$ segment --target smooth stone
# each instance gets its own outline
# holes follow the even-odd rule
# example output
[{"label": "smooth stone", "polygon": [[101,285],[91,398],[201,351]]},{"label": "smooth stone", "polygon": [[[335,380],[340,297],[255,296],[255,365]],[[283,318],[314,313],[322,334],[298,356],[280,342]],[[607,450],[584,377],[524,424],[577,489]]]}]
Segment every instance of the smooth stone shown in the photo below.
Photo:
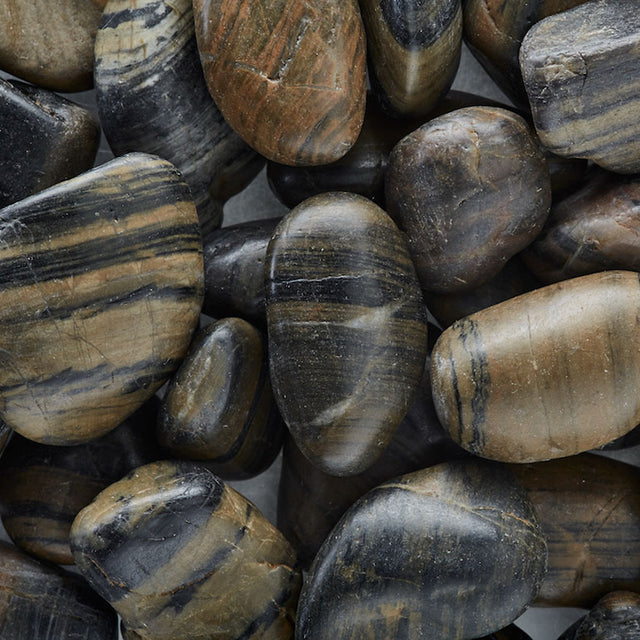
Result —
[{"label": "smooth stone", "polygon": [[0,512],[5,530],[16,546],[38,559],[66,565],[75,563],[69,547],[69,530],[78,512],[92,501],[98,493],[133,469],[163,457],[155,441],[155,424],[159,401],[152,399],[117,428],[102,437],[85,444],[65,447],[39,444],[16,435],[12,441],[0,463]]},{"label": "smooth stone", "polygon": [[0,418],[25,437],[46,444],[67,445],[85,442],[111,431],[153,395],[175,370],[186,352],[200,313],[203,290],[202,248],[196,212],[186,185],[175,168],[164,160],[143,154],[131,154],[0,210]]},{"label": "smooth stone", "polygon": [[519,0],[515,2],[504,2],[497,0],[463,0],[464,38],[470,50],[501,89],[515,104],[528,109],[528,102],[522,78],[518,56],[521,43],[527,32],[533,25],[546,17],[572,8],[588,0]]},{"label": "smooth stone", "polygon": [[226,318],[209,325],[197,333],[181,366],[172,379],[161,406],[158,418],[157,434],[159,443],[174,456],[201,461],[213,472],[225,479],[245,479],[259,474],[271,465],[280,451],[285,428],[272,395],[266,349],[261,335],[251,324],[239,318]]},{"label": "smooth stone", "polygon": [[549,217],[540,235],[523,253],[523,258],[531,271],[543,282],[551,283],[599,271],[618,269],[640,271],[640,176],[623,176],[596,169],[587,175],[580,188],[561,200],[553,204]]},{"label": "smooth stone", "polygon": [[127,628],[144,640],[195,640],[253,638],[286,640],[293,635],[295,609],[301,577],[295,566],[295,552],[283,537],[252,504],[206,469],[193,463],[164,461],[141,467],[105,490],[73,521],[71,544],[77,565],[93,587],[119,613]]},{"label": "smooth stone", "polygon": [[198,45],[209,91],[229,124],[254,148],[268,159],[285,164],[312,165],[332,162],[343,156],[355,142],[363,122],[366,92],[366,74],[365,35],[356,0],[276,0],[259,6],[259,10],[249,11],[242,0],[194,0],[194,10]]},{"label": "smooth stone", "polygon": [[100,139],[100,126],[95,116],[88,110],[50,91],[15,81],[6,81],[0,78],[0,207],[11,204],[51,186],[88,170],[93,166]]},{"label": "smooth stone", "polygon": [[155,154],[171,162],[179,169],[190,188],[199,215],[204,236],[221,224],[222,209],[220,204],[244,188],[260,170],[265,162],[227,124],[208,92],[197,49],[191,0],[110,0],[96,38],[95,84],[97,105],[106,138],[116,157],[134,151]]},{"label": "smooth stone", "polygon": [[40,86],[57,91],[66,92],[88,90],[93,86],[94,39],[101,18],[102,8],[100,0],[56,0],[54,5],[48,0],[4,0],[0,5],[0,69]]},{"label": "smooth stone", "polygon": [[427,115],[451,86],[460,61],[462,38],[462,11],[460,0],[438,0],[431,2],[420,0],[360,0],[360,8],[366,32],[371,83],[378,98],[386,110],[400,116],[420,117]]},{"label": "smooth stone", "polygon": [[204,245],[205,289],[203,312],[214,318],[219,318],[239,316],[259,325],[264,325],[266,321],[264,274],[267,247],[275,228],[282,218],[272,218],[252,221],[218,229],[207,237]]},{"label": "smooth stone", "polygon": [[520,50],[520,63],[536,129],[543,145],[560,156],[587,158],[606,169],[625,174],[640,172],[640,98],[638,77],[640,73],[640,13],[636,0],[596,0],[541,21],[527,33]]},{"label": "smooth stone", "polygon": [[297,636],[300,640],[418,638],[425,640],[456,640],[481,636],[500,630],[519,616],[536,596],[545,568],[546,546],[531,504],[510,473],[502,466],[477,460],[468,460],[442,464],[395,479],[370,491],[346,512],[318,553],[301,593],[297,617]]},{"label": "smooth stone", "polygon": [[432,353],[432,379],[434,400],[439,419],[455,441],[470,452],[490,459],[523,463],[574,455],[600,446],[628,432],[640,422],[640,399],[636,391],[640,383],[640,337],[635,327],[640,310],[640,288],[637,273],[612,271],[583,277],[545,287],[478,312],[455,323],[442,334]]},{"label": "smooth stone", "polygon": [[330,193],[308,199],[281,220],[269,245],[265,272],[271,379],[279,409],[297,445],[310,462],[329,475],[355,475],[367,469],[381,454],[409,408],[421,379],[427,351],[426,311],[404,237],[381,208],[360,196],[344,193]]},{"label": "smooth stone", "polygon": [[47,564],[42,564],[9,544],[0,541],[0,640],[114,640],[118,639],[117,618],[114,611],[100,598],[79,577]]},{"label": "smooth stone", "polygon": [[640,473],[637,468],[618,461],[590,454],[584,454],[564,459],[525,465],[515,464],[509,466],[535,507],[538,520],[548,545],[548,567],[536,603],[543,606],[592,607],[599,598],[614,590],[640,590]]},{"label": "smooth stone", "polygon": [[520,116],[499,108],[472,107],[458,110],[432,120],[399,142],[390,155],[385,190],[389,214],[407,234],[412,257],[423,289],[442,293],[472,289],[495,276],[509,259],[528,245],[540,231],[549,211],[551,195],[548,171],[543,156],[526,123]]}]

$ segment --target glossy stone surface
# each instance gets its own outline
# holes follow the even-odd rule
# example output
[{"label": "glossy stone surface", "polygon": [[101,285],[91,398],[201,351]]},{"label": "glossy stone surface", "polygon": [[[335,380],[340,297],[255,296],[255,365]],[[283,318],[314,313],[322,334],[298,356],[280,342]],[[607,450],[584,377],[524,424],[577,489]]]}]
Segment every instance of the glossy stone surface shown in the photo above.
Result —
[{"label": "glossy stone surface", "polygon": [[590,273],[614,269],[626,269],[640,272],[640,176],[623,176],[596,169],[588,174],[579,189],[553,205],[549,217],[541,234],[522,255],[530,269],[544,282],[555,282]]},{"label": "glossy stone surface", "polygon": [[285,640],[292,637],[294,614],[301,577],[295,566],[295,553],[280,533],[245,499],[204,468],[192,463],[167,461],[141,467],[102,492],[75,520],[71,535],[71,544],[77,564],[90,583],[118,612],[129,630],[145,640],[186,640],[256,638]]},{"label": "glossy stone surface", "polygon": [[355,142],[363,122],[365,103],[365,35],[356,0],[276,0],[258,5],[259,10],[249,11],[242,0],[195,0],[194,7],[198,45],[209,91],[229,124],[254,148],[269,159],[285,164],[312,165],[332,162],[343,156]]},{"label": "glossy stone surface", "polygon": [[543,144],[553,152],[562,156],[588,158],[605,169],[626,174],[640,172],[640,97],[636,81],[640,73],[640,14],[636,0],[597,0],[541,21],[528,32],[520,50],[520,63],[536,129]]},{"label": "glossy stone surface", "polygon": [[94,40],[102,12],[100,0],[57,0],[54,5],[48,0],[4,0],[0,5],[0,69],[43,87],[64,92],[91,89],[92,83]]},{"label": "glossy stone surface", "polygon": [[627,590],[640,591],[640,539],[638,535],[640,524],[640,472],[636,467],[588,453],[564,459],[525,465],[508,465],[534,506],[542,530],[548,544],[548,568],[536,603],[543,605],[577,607],[592,607],[598,599],[613,590]]},{"label": "glossy stone surface", "polygon": [[222,478],[239,479],[255,476],[270,466],[279,452],[282,444],[284,427],[271,392],[267,354],[260,333],[250,324],[240,318],[226,318],[209,325],[198,332],[183,363],[171,381],[160,410],[157,433],[160,444],[175,456],[205,462],[207,467]]},{"label": "glossy stone surface", "polygon": [[460,0],[437,0],[429,3],[418,0],[360,0],[360,7],[367,35],[367,49],[372,86],[386,109],[399,115],[417,117],[427,115],[450,86],[456,73],[460,61],[462,30],[462,12]]},{"label": "glossy stone surface", "polygon": [[47,90],[16,81],[5,81],[0,78],[0,208],[13,203],[55,184],[89,170],[93,165],[99,143],[100,127],[94,115],[88,110]]},{"label": "glossy stone surface", "polygon": [[496,275],[508,260],[532,241],[540,230],[548,214],[551,196],[548,171],[543,157],[524,120],[512,112],[497,108],[472,107],[455,111],[430,121],[399,142],[391,153],[385,188],[388,211],[408,237],[411,252],[422,288],[427,291],[450,292],[474,288]]},{"label": "glossy stone surface", "polygon": [[196,45],[192,5],[191,0],[111,0],[103,17],[96,39],[95,83],[97,104],[106,137],[115,155],[138,151],[159,155],[175,165],[189,186],[198,211],[204,236],[221,224],[221,203],[242,189],[259,171],[264,161],[230,128],[215,105],[207,89]]},{"label": "glossy stone surface", "polygon": [[302,591],[298,610],[297,637],[306,640],[337,638],[422,638],[426,640],[448,640],[479,637],[500,629],[515,619],[535,597],[545,568],[546,548],[533,508],[511,474],[501,466],[480,461],[456,461],[403,476],[373,489],[346,512],[318,553]]},{"label": "glossy stone surface", "polygon": [[71,525],[78,512],[93,500],[98,493],[136,467],[163,457],[153,438],[159,401],[152,399],[117,428],[104,436],[85,444],[67,447],[38,444],[16,435],[12,441],[0,463],[0,511],[4,528],[16,545],[36,558],[62,564],[74,564],[68,540]]},{"label": "glossy stone surface", "polygon": [[118,640],[116,613],[78,577],[51,566],[40,563],[7,543],[0,542],[0,640]]},{"label": "glossy stone surface", "polygon": [[628,432],[640,422],[640,403],[636,391],[640,382],[640,346],[637,328],[640,309],[640,286],[637,273],[612,271],[583,277],[545,287],[476,313],[455,323],[442,334],[432,353],[432,380],[435,406],[440,420],[455,441],[471,452],[487,458],[513,462],[530,462],[573,455],[602,445]]},{"label": "glossy stone surface", "polygon": [[202,248],[195,209],[186,186],[173,166],[153,156],[131,154],[0,210],[0,417],[23,436],[47,444],[75,444],[95,438],[114,428],[150,398],[176,368],[187,349],[199,315],[203,285]]},{"label": "glossy stone surface", "polygon": [[239,316],[263,326],[266,321],[264,279],[265,262],[267,247],[280,218],[262,219],[218,229],[207,237],[204,247],[205,289],[203,312],[214,318]]},{"label": "glossy stone surface", "polygon": [[426,311],[405,240],[386,213],[370,201],[354,194],[332,193],[310,198],[286,216],[277,228],[268,249],[266,269],[267,317],[272,385],[282,415],[300,450],[317,467],[330,475],[353,475],[363,471],[379,457],[410,405],[421,378],[427,350]]}]

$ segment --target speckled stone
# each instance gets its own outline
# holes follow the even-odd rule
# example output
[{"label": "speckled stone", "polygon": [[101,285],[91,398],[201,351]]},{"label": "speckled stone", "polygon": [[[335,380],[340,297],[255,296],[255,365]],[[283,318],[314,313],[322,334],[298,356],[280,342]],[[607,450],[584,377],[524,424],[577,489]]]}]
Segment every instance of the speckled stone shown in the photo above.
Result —
[{"label": "speckled stone", "polygon": [[144,640],[233,640],[239,638],[273,640],[288,640],[293,634],[294,616],[301,576],[295,565],[295,553],[280,533],[245,499],[204,468],[192,463],[166,461],[141,467],[102,492],[75,520],[71,534],[71,544],[77,564],[94,589],[116,609],[128,629]]},{"label": "speckled stone", "polygon": [[89,441],[113,429],[151,397],[177,367],[186,352],[200,312],[203,286],[202,247],[195,208],[187,187],[171,164],[154,156],[131,154],[0,210],[0,417],[23,436],[47,444],[66,445]]},{"label": "speckled stone", "polygon": [[427,351],[426,311],[405,240],[389,217],[377,205],[355,194],[331,193],[308,199],[283,218],[269,244],[266,267],[267,317],[272,385],[280,411],[301,452],[317,467],[330,475],[354,475],[365,470],[379,457],[407,411],[420,382]]},{"label": "speckled stone", "polygon": [[297,637],[301,640],[375,638],[422,638],[426,640],[449,640],[478,637],[499,630],[519,616],[535,597],[545,569],[546,547],[532,506],[509,472],[501,465],[472,460],[446,463],[407,475],[379,486],[368,493],[346,512],[318,553],[301,593],[297,617]]}]

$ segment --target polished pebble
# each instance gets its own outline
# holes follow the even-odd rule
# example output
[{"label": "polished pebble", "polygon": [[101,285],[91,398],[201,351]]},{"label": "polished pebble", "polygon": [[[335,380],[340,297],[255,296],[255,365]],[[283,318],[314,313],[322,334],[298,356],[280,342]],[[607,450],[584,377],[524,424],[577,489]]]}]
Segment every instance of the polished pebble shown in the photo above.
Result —
[{"label": "polished pebble", "polygon": [[23,436],[47,444],[76,444],[98,437],[114,428],[152,396],[177,367],[187,349],[199,315],[203,290],[202,250],[196,212],[187,187],[172,164],[145,154],[131,154],[0,210],[0,417]]},{"label": "polished pebble", "polygon": [[0,542],[0,640],[117,640],[117,618],[114,611],[78,577],[47,564],[42,564],[6,542]]},{"label": "polished pebble", "polygon": [[165,461],[141,467],[105,490],[75,520],[71,534],[71,545],[78,566],[95,590],[117,610],[128,629],[144,640],[230,640],[260,638],[264,640],[286,640],[292,637],[294,616],[301,576],[295,565],[295,553],[280,533],[244,498],[226,485],[211,472],[193,463]]},{"label": "polished pebble", "polygon": [[472,453],[488,458],[512,462],[532,462],[573,455],[602,445],[628,432],[640,422],[640,399],[636,391],[640,383],[640,335],[637,330],[640,314],[640,286],[638,273],[612,271],[583,277],[545,287],[476,313],[455,323],[442,334],[432,354],[432,379],[435,404],[440,420],[455,441]]},{"label": "polished pebble", "polygon": [[191,0],[110,0],[96,38],[95,84],[97,105],[104,131],[110,146],[116,156],[135,151],[156,154],[171,162],[179,169],[190,188],[198,211],[204,236],[221,224],[222,203],[245,187],[257,174],[264,162],[227,124],[207,90],[197,49]]},{"label": "polished pebble", "polygon": [[19,548],[42,560],[68,565],[74,563],[68,540],[71,525],[78,512],[93,500],[98,493],[136,467],[163,457],[155,441],[155,425],[159,401],[152,399],[117,428],[104,436],[85,444],[67,447],[38,444],[16,435],[0,463],[0,510],[3,525],[8,535]]},{"label": "polished pebble", "polygon": [[255,476],[269,467],[280,451],[285,428],[274,401],[271,389],[267,356],[262,336],[251,324],[239,318],[225,318],[207,326],[198,332],[183,363],[172,379],[163,401],[158,418],[158,440],[173,456],[201,461],[213,472],[225,479],[243,479]]},{"label": "polished pebble", "polygon": [[194,0],[194,10],[199,50],[209,90],[227,121],[250,145],[267,158],[284,164],[303,165],[323,164],[337,160],[347,152],[358,136],[364,116],[366,87],[365,35],[356,0],[275,0],[257,5],[253,11],[241,0]]},{"label": "polished pebble", "polygon": [[288,214],[278,226],[268,248],[266,268],[267,318],[272,386],[280,411],[301,452],[317,467],[330,475],[354,475],[365,470],[380,456],[409,407],[421,379],[427,350],[426,311],[404,237],[383,210],[359,195],[332,192],[309,199]]},{"label": "polished pebble", "polygon": [[544,606],[593,607],[598,599],[614,589],[640,591],[640,472],[636,467],[588,453],[564,459],[525,465],[515,464],[509,466],[535,507],[538,520],[548,545],[548,567],[536,603]]},{"label": "polished pebble", "polygon": [[548,171],[543,157],[525,121],[514,113],[499,108],[471,107],[454,111],[430,121],[399,142],[391,153],[385,187],[388,212],[408,237],[411,252],[422,288],[427,291],[448,292],[472,289],[495,276],[509,259],[529,244],[540,231],[549,211],[551,195]]},{"label": "polished pebble", "polygon": [[561,156],[588,158],[605,169],[626,174],[640,172],[640,15],[637,0],[595,0],[570,10],[542,20],[527,33],[520,50],[521,67],[536,129],[541,141],[548,149]]},{"label": "polished pebble", "polygon": [[400,477],[370,491],[346,512],[318,553],[302,591],[298,611],[297,636],[300,640],[418,638],[426,640],[454,640],[478,637],[499,630],[519,616],[536,595],[545,569],[546,547],[532,506],[509,472],[500,465],[474,460],[447,463]]},{"label": "polished pebble", "polygon": [[100,138],[100,125],[92,112],[50,91],[17,81],[7,81],[0,79],[0,208],[16,202],[55,184],[88,170],[93,166]]}]

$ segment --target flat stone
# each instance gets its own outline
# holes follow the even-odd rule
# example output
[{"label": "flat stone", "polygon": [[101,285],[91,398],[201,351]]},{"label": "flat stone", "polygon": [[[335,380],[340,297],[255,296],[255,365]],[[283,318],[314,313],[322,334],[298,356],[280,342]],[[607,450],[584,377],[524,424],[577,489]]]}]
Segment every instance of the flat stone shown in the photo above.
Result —
[{"label": "flat stone", "polygon": [[187,187],[171,164],[151,155],[131,154],[0,210],[0,417],[23,436],[47,444],[65,445],[82,443],[109,432],[149,399],[174,371],[185,354],[199,315],[203,290],[202,248],[196,212]]},{"label": "flat stone", "polygon": [[71,534],[71,544],[78,566],[95,590],[111,604],[121,616],[128,630],[144,640],[186,640],[254,638],[285,640],[292,637],[296,602],[302,576],[295,567],[295,553],[284,538],[253,505],[209,471],[193,463],[164,461],[141,467],[102,492],[75,520]]},{"label": "flat stone", "polygon": [[0,541],[0,639],[5,640],[113,640],[117,638],[117,618],[114,611],[77,576],[63,571],[48,564],[42,564],[11,545]]},{"label": "flat stone", "polygon": [[627,174],[640,172],[640,96],[637,79],[640,75],[640,14],[636,0],[597,0],[542,20],[527,33],[520,50],[520,63],[536,129],[543,144],[557,155],[590,159],[605,169]]},{"label": "flat stone", "polygon": [[249,12],[243,0],[195,0],[194,9],[198,44],[207,83],[212,96],[229,124],[257,151],[271,160],[285,164],[302,165],[324,164],[341,158],[354,143],[362,125],[365,106],[365,35],[356,0],[276,0],[258,5],[259,9]]},{"label": "flat stone", "polygon": [[503,466],[475,460],[446,463],[397,478],[370,491],[346,512],[318,553],[301,593],[297,617],[297,637],[309,640],[336,638],[347,640],[362,638],[420,638],[424,640],[448,640],[479,637],[499,630],[519,616],[536,595],[545,569],[546,547],[532,506],[510,473]]},{"label": "flat stone", "polygon": [[221,224],[222,203],[245,187],[260,170],[265,162],[227,124],[208,92],[197,49],[191,0],[110,0],[96,38],[95,84],[97,105],[105,135],[115,156],[137,151],[158,155],[176,166],[189,186],[198,211],[204,236]]},{"label": "flat stone", "polygon": [[458,68],[461,53],[462,31],[462,10],[460,0],[439,0],[428,2],[421,0],[360,0],[360,6],[367,36],[367,51],[369,59],[369,70],[374,91],[386,109],[399,115],[418,117],[427,115],[449,88]]},{"label": "flat stone", "polygon": [[551,195],[548,171],[543,157],[524,120],[512,112],[497,108],[472,107],[458,110],[432,120],[399,142],[391,153],[386,179],[386,197],[389,214],[407,234],[411,252],[422,288],[427,291],[448,292],[472,289],[495,276],[509,259],[529,244],[540,231],[549,211]]},{"label": "flat stone", "polygon": [[404,238],[384,211],[366,199],[353,194],[333,193],[310,198],[282,219],[269,245],[266,267],[267,318],[272,386],[282,415],[300,450],[316,466],[330,475],[353,475],[364,471],[380,456],[405,414],[420,383],[427,350],[426,311]]},{"label": "flat stone", "polygon": [[160,444],[175,456],[204,462],[209,470],[226,479],[245,479],[259,474],[271,465],[281,449],[284,432],[284,426],[272,395],[266,350],[261,334],[251,325],[240,318],[226,318],[209,325],[197,333],[181,366],[172,379],[160,409],[157,433]]},{"label": "flat stone", "polygon": [[456,442],[473,453],[487,458],[512,462],[532,462],[573,455],[602,445],[628,432],[640,422],[640,400],[636,391],[640,382],[640,345],[635,323],[640,309],[640,289],[637,273],[613,271],[583,277],[545,287],[481,311],[455,323],[442,334],[432,353],[432,380],[435,406],[440,420]]},{"label": "flat stone", "polygon": [[90,89],[93,84],[93,57],[95,36],[100,20],[104,3],[99,0],[57,0],[54,6],[49,0],[3,0],[0,6],[0,69],[40,86],[57,91],[70,92]]}]

